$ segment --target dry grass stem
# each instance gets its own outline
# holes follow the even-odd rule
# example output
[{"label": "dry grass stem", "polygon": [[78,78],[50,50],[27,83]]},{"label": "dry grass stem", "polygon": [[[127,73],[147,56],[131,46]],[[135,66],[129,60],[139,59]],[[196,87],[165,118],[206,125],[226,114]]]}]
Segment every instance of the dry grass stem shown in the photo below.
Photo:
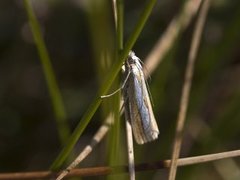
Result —
[{"label": "dry grass stem", "polygon": [[129,170],[130,180],[135,180],[135,168],[134,163],[135,165],[134,160],[134,154],[133,141],[132,130],[130,122],[127,119],[126,122],[126,129],[127,139],[128,155],[128,160]]},{"label": "dry grass stem", "polygon": [[182,30],[186,28],[196,13],[202,1],[203,0],[188,0],[185,4],[182,11],[171,21],[167,29],[163,34],[145,60],[145,73],[147,78],[155,69],[161,62],[161,61],[168,51],[172,46],[176,39],[178,35]]},{"label": "dry grass stem", "polygon": [[190,50],[186,70],[185,77],[180,104],[180,108],[177,121],[177,125],[175,134],[175,138],[173,147],[172,160],[169,177],[169,180],[175,180],[177,169],[177,160],[179,157],[181,147],[183,130],[184,125],[186,117],[187,107],[188,107],[189,97],[192,81],[193,74],[194,70],[194,66],[196,58],[197,51],[199,46],[201,36],[203,28],[207,14],[209,8],[210,0],[204,0],[202,6],[196,24],[194,32]]},{"label": "dry grass stem", "polygon": [[100,127],[96,133],[91,141],[91,143],[87,145],[74,161],[63,171],[60,174],[57,178],[56,180],[60,180],[64,178],[67,174],[81,162],[91,153],[93,149],[105,136],[114,120],[113,121],[113,116],[110,114],[106,119],[105,123]]}]

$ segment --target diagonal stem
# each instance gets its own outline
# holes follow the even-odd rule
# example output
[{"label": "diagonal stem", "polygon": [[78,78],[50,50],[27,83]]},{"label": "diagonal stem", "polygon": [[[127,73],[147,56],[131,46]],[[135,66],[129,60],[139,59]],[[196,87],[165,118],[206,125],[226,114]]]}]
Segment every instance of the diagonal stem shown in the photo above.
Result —
[{"label": "diagonal stem", "polygon": [[175,136],[173,148],[172,159],[171,168],[170,166],[169,180],[175,180],[177,169],[177,160],[178,160],[181,148],[183,133],[183,129],[186,117],[187,108],[188,108],[189,97],[194,69],[194,65],[196,60],[197,51],[199,46],[202,33],[205,21],[207,14],[209,8],[210,0],[205,0],[202,5],[196,24],[194,32],[188,59],[188,61],[186,69],[185,77],[180,104],[180,108],[177,121],[177,124]]}]

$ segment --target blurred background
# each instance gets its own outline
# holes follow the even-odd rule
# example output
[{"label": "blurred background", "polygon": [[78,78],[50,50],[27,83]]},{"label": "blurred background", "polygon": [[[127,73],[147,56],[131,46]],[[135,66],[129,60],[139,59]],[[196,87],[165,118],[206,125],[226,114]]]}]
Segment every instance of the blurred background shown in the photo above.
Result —
[{"label": "blurred background", "polygon": [[[28,22],[28,16],[22,0],[1,0],[0,5],[0,172],[6,172],[46,170],[56,158],[64,144],[59,137],[53,108],[42,66]],[[240,53],[239,49],[240,35],[240,0],[212,0],[197,57],[182,148],[181,157],[193,156],[239,149],[240,125]],[[32,1],[34,11],[41,26],[41,30],[51,61],[66,113],[66,118],[71,132],[72,132],[95,96],[103,78],[107,73],[99,68],[102,62],[100,56],[98,60],[99,47],[113,48],[116,40],[114,18],[110,0],[107,6],[89,6],[87,1],[81,0],[59,1],[51,0]],[[135,145],[136,163],[152,162],[170,158],[184,75],[189,50],[196,19],[196,15],[187,27],[179,35],[167,54],[163,58],[162,62],[155,70],[148,81],[153,101],[153,107],[160,131],[159,140],[145,145]],[[186,1],[159,0],[133,49],[138,57],[144,60],[168,26],[170,22],[181,10]],[[177,179],[218,179],[229,180],[240,178],[240,162],[238,158],[202,164],[183,167],[178,168]],[[140,0],[125,1],[124,8],[124,41],[128,39],[144,7],[146,1]],[[87,167],[108,165],[107,159],[109,151],[112,147],[107,142],[108,137],[104,139],[79,167]],[[94,116],[75,147],[73,158],[87,144],[105,119],[101,107]],[[119,149],[119,157],[122,157],[121,164],[127,164],[124,117],[121,117],[121,122]],[[137,179],[166,179],[168,171],[164,170],[137,173]],[[106,179],[102,177],[87,177],[81,179]],[[124,179],[128,178],[126,174],[117,177]],[[108,46],[102,45],[104,41],[108,42]],[[100,38],[99,34],[106,34]]]}]

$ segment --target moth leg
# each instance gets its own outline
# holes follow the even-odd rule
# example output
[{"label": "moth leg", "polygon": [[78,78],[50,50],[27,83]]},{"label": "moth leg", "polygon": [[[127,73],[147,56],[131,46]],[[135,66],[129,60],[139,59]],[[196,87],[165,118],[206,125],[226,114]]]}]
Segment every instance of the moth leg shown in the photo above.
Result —
[{"label": "moth leg", "polygon": [[109,97],[115,94],[124,88],[129,77],[131,73],[130,71],[129,71],[121,87],[112,93],[111,94],[99,96],[103,99],[104,98],[105,98]]}]

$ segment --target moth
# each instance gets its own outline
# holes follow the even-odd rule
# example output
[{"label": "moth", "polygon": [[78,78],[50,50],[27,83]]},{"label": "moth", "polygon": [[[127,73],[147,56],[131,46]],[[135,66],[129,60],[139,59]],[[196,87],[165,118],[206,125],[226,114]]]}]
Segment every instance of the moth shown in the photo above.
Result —
[{"label": "moth", "polygon": [[137,57],[133,51],[130,52],[123,66],[124,76],[125,80],[122,87],[124,103],[125,118],[130,122],[133,132],[135,140],[138,144],[143,144],[157,139],[159,134],[159,130],[154,116],[147,86],[143,71],[143,68],[141,64],[141,60]]}]

